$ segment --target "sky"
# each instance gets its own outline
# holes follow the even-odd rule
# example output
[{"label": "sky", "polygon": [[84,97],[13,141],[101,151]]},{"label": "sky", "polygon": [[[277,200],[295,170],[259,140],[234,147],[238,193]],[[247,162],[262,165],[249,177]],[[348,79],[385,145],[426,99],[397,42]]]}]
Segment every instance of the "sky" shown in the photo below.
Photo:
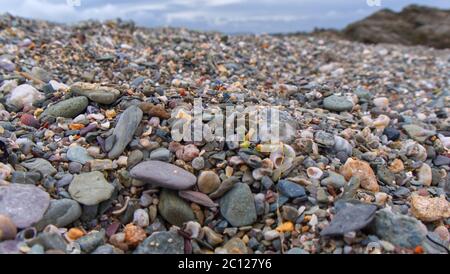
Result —
[{"label": "sky", "polygon": [[0,0],[0,13],[8,12],[12,14],[29,18],[44,19],[56,22],[72,23],[89,19],[95,19],[102,20],[120,18],[127,20],[131,19],[141,26],[156,27],[164,26],[183,27],[197,30],[218,31],[229,33],[272,33],[304,31],[311,31],[316,27],[341,29],[350,23],[363,18],[380,9],[387,8],[397,11],[410,4],[417,4],[450,9],[450,0],[288,0],[146,0],[130,0],[126,1],[110,0]]}]

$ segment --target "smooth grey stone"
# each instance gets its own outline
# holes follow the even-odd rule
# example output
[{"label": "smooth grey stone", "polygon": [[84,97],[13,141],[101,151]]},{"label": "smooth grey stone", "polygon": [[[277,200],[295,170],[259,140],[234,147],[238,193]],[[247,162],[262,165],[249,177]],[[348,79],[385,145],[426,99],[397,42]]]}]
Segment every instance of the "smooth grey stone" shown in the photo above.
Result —
[{"label": "smooth grey stone", "polygon": [[81,207],[76,201],[68,199],[61,199],[59,200],[51,200],[50,205],[43,217],[39,222],[35,225],[36,229],[40,230],[44,229],[47,225],[51,224],[57,227],[64,227],[74,222],[81,216],[82,212]]},{"label": "smooth grey stone", "polygon": [[161,232],[156,232],[146,239],[138,246],[134,252],[134,254],[184,254],[184,238],[175,232],[171,231],[165,231]]},{"label": "smooth grey stone", "polygon": [[111,149],[108,153],[108,157],[111,159],[114,159],[120,156],[126,147],[131,141],[133,137],[135,132],[139,125],[141,121],[143,114],[142,110],[136,106],[130,106],[121,114],[113,132],[114,143]]},{"label": "smooth grey stone", "polygon": [[80,97],[75,97],[61,101],[48,107],[42,114],[42,116],[62,117],[67,118],[73,118],[80,114],[84,112],[87,107],[89,103],[88,99],[83,96],[78,96]]},{"label": "smooth grey stone", "polygon": [[90,232],[90,233],[76,240],[76,241],[80,246],[81,250],[85,253],[89,253],[93,251],[99,246],[104,244],[105,242],[105,232],[103,229],[100,231]]},{"label": "smooth grey stone", "polygon": [[50,162],[42,158],[34,158],[23,162],[21,162],[21,165],[31,171],[39,172],[45,177],[56,174],[58,172],[57,171]]},{"label": "smooth grey stone", "polygon": [[233,226],[239,227],[253,224],[256,221],[257,217],[254,198],[252,193],[248,185],[242,183],[238,183],[233,186],[233,188],[226,193],[220,200],[220,211],[223,217]]},{"label": "smooth grey stone", "polygon": [[163,189],[161,193],[159,198],[160,200],[158,206],[158,210],[161,216],[167,221],[171,224],[176,225],[180,227],[186,222],[193,220],[195,220],[195,216],[189,204],[178,196],[177,193],[171,190]]}]

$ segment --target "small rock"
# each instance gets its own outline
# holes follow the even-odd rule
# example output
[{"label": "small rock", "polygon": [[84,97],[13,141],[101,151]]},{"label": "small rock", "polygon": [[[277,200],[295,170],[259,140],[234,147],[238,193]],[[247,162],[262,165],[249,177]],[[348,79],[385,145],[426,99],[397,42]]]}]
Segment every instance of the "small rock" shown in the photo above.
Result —
[{"label": "small rock", "polygon": [[199,192],[187,190],[183,190],[185,191],[179,191],[178,193],[180,197],[189,201],[208,207],[218,207],[218,204],[212,201],[206,194]]},{"label": "small rock", "polygon": [[5,186],[0,186],[0,214],[8,216],[18,228],[23,228],[28,227],[39,221],[43,218],[44,214],[49,206],[50,200],[49,194],[34,185],[12,184]]},{"label": "small rock", "polygon": [[421,222],[414,218],[405,215],[393,213],[388,209],[382,209],[377,212],[374,221],[371,223],[371,227],[376,235],[382,239],[392,243],[395,245],[406,248],[414,248],[422,244],[427,234],[427,229]]},{"label": "small rock", "polygon": [[307,195],[306,194],[305,189],[301,186],[295,183],[285,180],[280,180],[277,185],[277,187],[282,194],[290,198],[302,197]]},{"label": "small rock", "polygon": [[170,160],[170,152],[168,149],[164,148],[158,148],[154,150],[150,153],[150,160],[157,160],[167,162]]},{"label": "small rock", "polygon": [[360,181],[361,187],[374,192],[379,192],[379,186],[376,177],[372,169],[368,163],[364,161],[360,160],[355,160],[350,157],[342,167],[341,166],[340,173],[346,178],[344,179],[349,180],[353,176],[358,177]]},{"label": "small rock", "polygon": [[26,172],[16,171],[11,174],[11,182],[14,184],[28,184],[35,185],[41,178],[41,174],[37,172]]},{"label": "small rock", "polygon": [[31,171],[40,172],[43,176],[44,178],[48,176],[56,174],[57,170],[55,169],[51,163],[44,159],[40,158],[32,158],[32,159],[22,162],[21,161],[21,165]]},{"label": "small rock", "polygon": [[93,159],[88,153],[86,149],[80,146],[74,145],[76,146],[70,146],[67,152],[67,157],[69,161],[77,162],[83,164]]},{"label": "small rock", "polygon": [[246,244],[239,238],[234,237],[227,242],[226,242],[224,246],[220,248],[216,248],[215,253],[222,254],[248,254],[248,250]]},{"label": "small rock", "polygon": [[163,187],[171,189],[181,190],[190,188],[196,183],[197,179],[193,174],[175,165],[160,161],[146,161],[140,163],[131,169],[130,174],[131,177],[141,181],[157,185]]},{"label": "small rock", "polygon": [[200,191],[206,194],[209,194],[215,191],[219,188],[221,182],[219,176],[213,171],[203,171],[198,178],[198,180],[197,184]]},{"label": "small rock", "polygon": [[349,101],[346,97],[337,95],[332,95],[324,99],[323,104],[324,108],[331,111],[341,112],[344,111],[348,111],[352,110],[353,106],[353,102]]},{"label": "small rock", "polygon": [[108,153],[108,158],[114,159],[120,156],[126,147],[131,141],[133,137],[135,132],[141,121],[143,114],[139,108],[135,106],[130,106],[121,114],[112,134],[108,139],[112,138],[113,142],[112,148]]},{"label": "small rock", "polygon": [[321,231],[320,236],[326,236],[343,235],[349,232],[357,231],[367,226],[374,218],[377,207],[373,205],[365,204],[358,204],[354,205],[346,202],[346,206],[338,211],[331,221],[330,225],[326,227]]},{"label": "small rock", "polygon": [[99,231],[93,231],[78,239],[76,241],[80,246],[82,251],[85,253],[90,253],[95,250],[98,246],[103,245],[105,242],[105,232],[106,231],[103,230]]},{"label": "small rock", "polygon": [[195,220],[195,217],[191,207],[174,192],[166,189],[163,189],[161,193],[159,198],[160,200],[158,206],[158,210],[162,217],[171,224],[182,227],[183,223]]},{"label": "small rock", "polygon": [[330,171],[328,172],[329,176],[320,181],[322,186],[327,186],[329,185],[336,189],[339,189],[343,187],[346,183],[346,182],[345,178],[341,175],[337,173]]},{"label": "small rock", "polygon": [[436,135],[436,133],[435,131],[427,130],[419,126],[412,124],[407,124],[402,127],[407,133],[411,138],[419,142],[425,142],[425,140],[432,136]]},{"label": "small rock", "polygon": [[40,128],[40,124],[38,120],[32,115],[28,114],[23,114],[20,119],[21,123],[28,126],[33,127],[37,129]]},{"label": "small rock", "polygon": [[83,96],[75,97],[65,100],[59,102],[48,107],[42,114],[42,116],[62,117],[69,118],[73,118],[84,112],[87,107],[89,103],[88,99]]},{"label": "small rock", "polygon": [[233,226],[239,227],[253,224],[257,218],[254,200],[254,198],[248,185],[242,183],[238,183],[220,199],[220,211],[223,217]]},{"label": "small rock", "polygon": [[43,217],[35,226],[39,230],[44,229],[47,225],[51,224],[60,227],[64,227],[70,224],[79,219],[82,213],[81,207],[76,201],[69,199],[61,199],[59,200],[51,200],[50,205]]},{"label": "small rock", "polygon": [[113,193],[114,187],[106,181],[102,173],[98,171],[93,171],[93,172],[78,174],[80,175],[75,175],[73,180],[70,185],[68,190],[73,199],[84,205],[95,205],[101,202],[109,199]]},{"label": "small rock", "polygon": [[21,109],[24,107],[31,107],[36,101],[44,99],[44,95],[32,86],[27,84],[23,84],[23,85],[18,86],[11,91],[7,99],[7,103],[13,105],[19,109]]},{"label": "small rock", "polygon": [[77,82],[70,86],[70,91],[76,95],[85,96],[89,98],[92,101],[102,104],[111,104],[115,102],[120,95],[120,91],[116,89],[109,87],[101,86],[97,84]]},{"label": "small rock", "polygon": [[394,128],[390,127],[386,127],[383,132],[383,134],[389,139],[387,140],[395,141],[399,139],[400,137],[400,131]]},{"label": "small rock", "polygon": [[416,218],[425,222],[431,222],[440,220],[445,219],[450,217],[450,203],[443,197],[438,197],[432,198],[428,197],[420,196],[416,194],[411,194],[411,211]]},{"label": "small rock", "polygon": [[421,183],[426,186],[431,186],[432,180],[432,172],[431,168],[428,164],[424,163],[423,163],[421,167],[419,169],[417,174],[418,180]]},{"label": "small rock", "polygon": [[134,252],[134,254],[184,254],[184,238],[173,231],[164,231],[162,232],[156,232],[142,242],[138,246]]}]

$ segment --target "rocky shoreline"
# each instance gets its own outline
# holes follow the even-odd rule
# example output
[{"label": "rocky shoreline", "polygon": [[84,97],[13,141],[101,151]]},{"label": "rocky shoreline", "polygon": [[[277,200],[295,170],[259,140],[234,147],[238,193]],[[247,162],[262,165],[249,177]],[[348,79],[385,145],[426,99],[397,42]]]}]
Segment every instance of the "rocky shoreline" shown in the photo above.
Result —
[{"label": "rocky shoreline", "polygon": [[[0,24],[0,253],[47,254],[53,253],[136,254],[311,254],[448,253],[450,248],[450,178],[450,116],[450,51],[397,45],[367,45],[329,37],[250,35],[231,36],[168,28],[146,29],[119,20],[103,22],[87,21],[71,26],[2,15]],[[260,141],[249,141],[253,132],[245,131],[245,142],[234,142],[221,139],[186,142],[175,142],[170,130],[192,119],[194,100],[200,98],[204,108],[235,106],[277,107],[280,111],[281,140],[276,150],[265,152]],[[205,115],[201,123],[212,128],[214,122]],[[181,114],[174,116],[173,109],[182,109]]]}]

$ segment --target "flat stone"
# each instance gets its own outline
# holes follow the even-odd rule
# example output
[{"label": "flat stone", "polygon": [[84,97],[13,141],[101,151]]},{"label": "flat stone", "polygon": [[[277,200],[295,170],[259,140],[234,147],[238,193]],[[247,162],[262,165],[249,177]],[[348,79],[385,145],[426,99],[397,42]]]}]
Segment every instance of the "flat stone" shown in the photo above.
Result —
[{"label": "flat stone", "polygon": [[56,174],[57,170],[55,169],[51,163],[44,159],[40,158],[32,158],[32,159],[19,163],[24,167],[31,171],[39,172],[45,177]]},{"label": "flat stone", "polygon": [[301,186],[295,183],[285,180],[281,180],[277,183],[277,187],[280,192],[284,195],[290,198],[294,198],[299,197],[306,196],[306,194],[305,189]]},{"label": "flat stone", "polygon": [[72,223],[77,220],[81,216],[82,212],[81,207],[76,201],[69,199],[62,199],[58,200],[51,200],[50,205],[43,217],[35,226],[39,230],[44,229],[47,225],[51,224],[60,227],[64,227]]},{"label": "flat stone", "polygon": [[113,185],[109,184],[106,180],[101,172],[97,171],[87,173],[83,173],[75,176],[68,189],[70,194],[73,199],[84,205],[95,205],[110,198],[112,194],[114,189]]},{"label": "flat stone", "polygon": [[349,232],[357,231],[365,227],[372,221],[375,216],[375,213],[377,209],[376,205],[362,204],[353,204],[347,203],[345,207],[338,211],[336,215],[333,218],[329,226],[325,227],[320,234],[322,236],[328,236],[343,235]]},{"label": "flat stone", "polygon": [[80,246],[81,250],[85,253],[89,253],[93,251],[99,246],[103,245],[105,242],[105,232],[106,231],[103,230],[99,231],[93,231],[78,239],[76,241]]},{"label": "flat stone", "polygon": [[331,185],[329,186],[333,186],[335,189],[339,189],[345,186],[346,182],[345,178],[341,175],[337,173],[330,171],[328,171],[329,176],[321,180],[321,185],[326,186]]},{"label": "flat stone", "polygon": [[402,127],[411,138],[419,142],[423,142],[430,137],[436,135],[436,132],[434,131],[425,129],[417,125],[411,124],[407,124]]},{"label": "flat stone", "polygon": [[77,162],[83,164],[93,159],[88,153],[86,149],[80,146],[70,146],[67,152],[67,157],[69,161]]},{"label": "flat stone", "polygon": [[376,235],[382,239],[392,243],[395,245],[406,248],[414,248],[422,244],[427,234],[427,228],[417,219],[405,215],[394,213],[387,209],[382,209],[377,212],[374,220],[370,226]]},{"label": "flat stone", "polygon": [[110,87],[101,86],[98,84],[87,83],[77,82],[70,87],[70,91],[76,95],[85,96],[92,101],[102,104],[111,104],[115,102],[120,95],[120,91],[114,88]]},{"label": "flat stone", "polygon": [[154,150],[150,153],[150,160],[157,160],[167,162],[170,160],[170,152],[168,149],[164,148],[158,148]]},{"label": "flat stone", "polygon": [[331,111],[341,112],[344,111],[348,111],[352,110],[353,106],[353,102],[349,101],[346,97],[337,95],[332,95],[324,99],[323,104],[324,108]]},{"label": "flat stone", "polygon": [[25,184],[29,184],[33,185],[37,183],[41,178],[42,177],[40,173],[38,172],[28,172],[16,171],[11,174],[11,182],[14,183]]},{"label": "flat stone", "polygon": [[175,165],[160,161],[155,161],[151,160],[140,163],[131,169],[130,174],[131,177],[144,182],[153,184],[161,187],[178,190],[182,190],[190,188],[196,184],[197,178],[191,173]]},{"label": "flat stone", "polygon": [[233,186],[233,188],[226,193],[220,200],[220,211],[223,217],[233,226],[237,227],[249,225],[253,224],[256,221],[257,217],[254,199],[253,195],[248,185],[243,183],[238,183]]},{"label": "flat stone", "polygon": [[112,148],[108,153],[108,158],[114,159],[120,156],[126,147],[131,141],[133,137],[135,132],[139,125],[141,121],[143,114],[142,110],[136,106],[132,105],[125,110],[120,116],[118,121],[114,129],[112,136],[108,137],[108,139],[113,140]]},{"label": "flat stone", "polygon": [[159,200],[158,208],[159,212],[163,218],[171,224],[181,227],[184,223],[190,221],[195,220],[195,217],[190,205],[178,196],[177,193],[171,190],[163,189],[159,197],[160,201]]},{"label": "flat stone", "polygon": [[160,232],[155,232],[141,243],[138,246],[134,252],[134,254],[184,254],[184,238],[177,233],[173,231],[164,231]]},{"label": "flat stone", "polygon": [[42,114],[42,116],[64,117],[65,118],[73,118],[80,114],[84,112],[87,107],[89,103],[88,99],[83,96],[78,96],[80,97],[75,97],[65,100],[59,102],[48,107]]},{"label": "flat stone", "polygon": [[6,186],[0,186],[0,214],[10,217],[11,219],[18,228],[23,228],[28,227],[39,221],[43,218],[44,214],[49,206],[50,200],[49,194],[34,185],[15,184],[11,184]]}]

